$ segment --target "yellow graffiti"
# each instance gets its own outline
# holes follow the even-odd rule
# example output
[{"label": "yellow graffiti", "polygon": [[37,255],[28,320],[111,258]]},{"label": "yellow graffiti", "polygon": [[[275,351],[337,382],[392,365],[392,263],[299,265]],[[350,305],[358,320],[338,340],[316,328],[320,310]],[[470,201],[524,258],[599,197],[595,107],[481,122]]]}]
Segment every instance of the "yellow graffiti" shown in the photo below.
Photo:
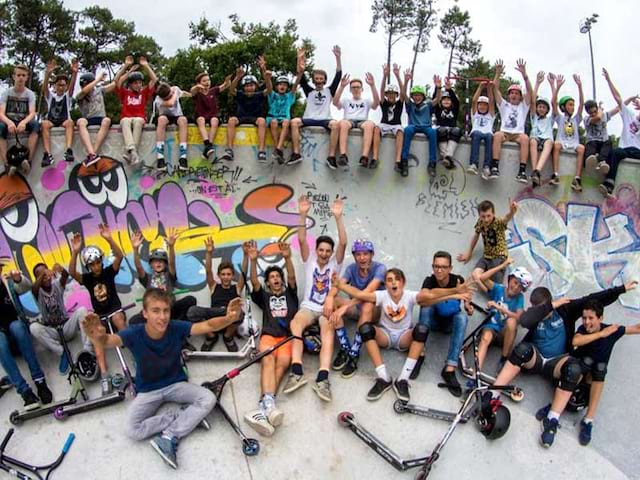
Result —
[{"label": "yellow graffiti", "polygon": [[[236,133],[234,143],[237,146],[257,146],[258,144],[257,127],[241,126],[236,128]],[[196,126],[189,126],[187,143],[201,145],[203,140]],[[227,133],[227,126],[221,126],[217,129],[213,144],[222,146],[226,145]],[[271,136],[269,132],[266,137],[266,145],[271,146],[275,145]],[[176,143],[177,141],[177,131],[176,134]]]}]

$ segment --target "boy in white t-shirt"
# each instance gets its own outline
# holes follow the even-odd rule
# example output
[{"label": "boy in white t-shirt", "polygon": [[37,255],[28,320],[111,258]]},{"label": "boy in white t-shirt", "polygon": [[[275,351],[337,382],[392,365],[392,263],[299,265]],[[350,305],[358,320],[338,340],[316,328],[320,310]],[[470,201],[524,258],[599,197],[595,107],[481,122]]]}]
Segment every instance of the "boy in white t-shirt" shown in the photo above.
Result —
[{"label": "boy in white t-shirt", "polygon": [[[449,299],[471,299],[463,292],[470,292],[470,286],[466,283],[450,289],[423,289],[419,291],[404,290],[406,279],[402,270],[396,268],[388,269],[385,275],[385,290],[370,292],[359,290],[349,285],[336,275],[332,278],[334,287],[361,301],[375,303],[380,309],[380,318],[377,324],[365,323],[359,327],[359,332],[375,367],[377,378],[375,384],[368,392],[367,399],[371,401],[379,399],[392,385],[398,398],[406,403],[410,400],[408,379],[424,346],[428,333],[428,326],[419,324],[414,327],[413,312],[415,305],[425,306]],[[389,375],[380,353],[380,347],[405,351],[411,347],[403,368],[397,379],[393,381]]]},{"label": "boy in white t-shirt", "polygon": [[[552,107],[555,120],[557,124],[557,130],[553,153],[554,169],[556,173],[559,166],[560,151],[576,153],[576,173],[570,187],[577,192],[582,192],[581,175],[583,165],[585,148],[580,143],[579,125],[582,121],[582,112],[584,104],[584,98],[581,80],[579,76],[574,73],[573,78],[578,87],[579,93],[579,104],[576,111],[575,100],[570,96],[563,96],[558,101],[558,95],[561,88],[565,81],[564,77],[560,75],[555,76],[556,81],[556,85],[552,99]],[[556,181],[550,183],[558,184],[557,174],[553,173]],[[553,74],[550,74],[550,79],[554,78]]]},{"label": "boy in white t-shirt", "polygon": [[312,388],[323,401],[330,402],[332,398],[328,376],[333,353],[334,329],[329,320],[334,307],[333,302],[334,295],[329,295],[331,288],[331,278],[334,273],[340,273],[346,250],[347,236],[342,217],[343,211],[343,200],[337,197],[330,208],[335,219],[338,232],[338,244],[334,254],[334,241],[330,236],[322,235],[317,238],[315,252],[310,252],[306,234],[307,216],[312,204],[306,196],[300,196],[298,204],[300,218],[298,237],[301,257],[304,265],[305,287],[299,310],[290,324],[291,334],[297,337],[293,342],[291,372],[283,389],[283,393],[292,393],[307,383],[302,366],[303,343],[300,338],[305,329],[319,322],[321,339],[320,362],[318,374]]},{"label": "boy in white t-shirt", "polygon": [[157,95],[153,103],[154,110],[157,114],[156,142],[157,170],[163,172],[167,172],[167,167],[165,157],[165,149],[166,127],[169,125],[178,125],[179,151],[178,169],[181,171],[188,171],[187,150],[187,135],[188,121],[182,110],[180,102],[180,98],[191,97],[191,93],[182,91],[178,86],[172,86],[162,81],[158,86],[156,91]]},{"label": "boy in white t-shirt", "polygon": [[[469,165],[466,172],[474,175],[478,175],[480,145],[484,140],[485,146],[482,179],[489,180],[492,156],[493,126],[495,119],[495,105],[493,97],[493,82],[482,82],[478,84],[472,100],[472,120],[471,143],[471,151]],[[481,95],[485,88],[487,92],[487,96]]]},{"label": "boy in white t-shirt", "polygon": [[[551,115],[551,103],[546,99],[538,96],[539,87],[544,82],[544,72],[540,71],[537,76],[533,93],[531,97],[531,103],[535,102],[535,109],[530,112],[531,129],[530,134],[530,148],[531,160],[533,171],[531,177],[533,189],[541,185],[541,171],[549,158],[553,150],[553,129],[555,122],[553,115]],[[552,93],[555,91],[555,84],[550,73],[549,80]],[[554,161],[554,173],[551,179],[552,183],[557,177],[557,166]]]},{"label": "boy in white t-shirt", "polygon": [[[362,152],[359,162],[360,166],[368,168],[369,164],[369,152],[371,148],[375,123],[368,119],[370,109],[376,110],[379,105],[380,98],[376,89],[372,73],[366,73],[365,80],[370,87],[372,92],[373,100],[362,98],[363,82],[359,79],[351,79],[348,74],[344,75],[333,99],[333,105],[344,112],[344,118],[339,123],[339,156],[336,164],[347,167],[348,163],[347,149],[349,132],[351,128],[359,128],[363,131]],[[348,83],[352,97],[348,99],[341,99],[343,91]],[[372,160],[377,164],[377,159]]]},{"label": "boy in white t-shirt", "polygon": [[[500,113],[501,121],[500,130],[493,136],[493,160],[489,179],[497,179],[500,174],[498,168],[503,142],[518,142],[520,149],[520,164],[516,180],[526,179],[526,167],[528,155],[529,139],[525,132],[525,125],[530,103],[529,96],[524,95],[521,87],[515,83],[507,89],[507,99],[505,100],[499,90],[499,81],[505,66],[502,60],[498,60],[495,65],[494,92],[496,104]],[[526,70],[526,62],[522,59],[518,59],[516,68],[523,76],[527,92],[531,92],[532,88]]]}]

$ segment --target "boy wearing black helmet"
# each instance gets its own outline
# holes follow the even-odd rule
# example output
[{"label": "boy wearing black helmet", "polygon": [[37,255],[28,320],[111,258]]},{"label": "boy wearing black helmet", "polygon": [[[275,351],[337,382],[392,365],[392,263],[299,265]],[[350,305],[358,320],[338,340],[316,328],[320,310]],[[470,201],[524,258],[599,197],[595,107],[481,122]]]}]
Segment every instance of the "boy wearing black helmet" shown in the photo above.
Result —
[{"label": "boy wearing black helmet", "polygon": [[[446,169],[451,169],[455,168],[454,157],[455,151],[460,140],[463,132],[457,125],[457,119],[459,111],[459,101],[454,90],[450,79],[446,78],[440,101],[434,108],[434,112],[436,117],[438,144],[441,158]],[[435,97],[436,91],[432,96]]]},{"label": "boy wearing black helmet", "polygon": [[[551,114],[551,106],[548,100],[542,97],[538,97],[538,91],[545,78],[544,72],[540,71],[536,78],[536,82],[533,93],[530,99],[532,105],[535,100],[535,110],[530,111],[531,128],[530,137],[530,152],[533,171],[531,177],[533,188],[540,186],[541,182],[541,171],[549,158],[553,149],[553,136],[554,118]],[[555,89],[555,84],[549,76],[552,93]],[[558,166],[554,163],[554,172],[557,172]]]}]

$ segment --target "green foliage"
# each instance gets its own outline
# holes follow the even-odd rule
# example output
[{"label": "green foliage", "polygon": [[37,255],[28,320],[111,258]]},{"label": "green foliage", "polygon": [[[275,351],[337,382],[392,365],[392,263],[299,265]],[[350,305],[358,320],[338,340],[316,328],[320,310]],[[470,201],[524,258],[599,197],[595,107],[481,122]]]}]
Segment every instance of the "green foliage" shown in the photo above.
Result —
[{"label": "green foliage", "polygon": [[[436,0],[414,0],[414,11],[410,29],[410,37],[414,40],[413,45],[413,56],[411,68],[412,77],[414,72],[418,54],[426,52],[429,48],[429,43],[432,30],[437,24],[437,10],[435,6]],[[413,85],[413,78],[410,83]]]},{"label": "green foliage", "polygon": [[454,64],[460,67],[464,67],[468,65],[480,54],[481,48],[481,43],[470,38],[472,30],[470,23],[470,16],[468,11],[463,11],[455,4],[444,16],[441,20],[439,39],[444,48],[449,50],[449,59],[447,76],[451,75]]}]

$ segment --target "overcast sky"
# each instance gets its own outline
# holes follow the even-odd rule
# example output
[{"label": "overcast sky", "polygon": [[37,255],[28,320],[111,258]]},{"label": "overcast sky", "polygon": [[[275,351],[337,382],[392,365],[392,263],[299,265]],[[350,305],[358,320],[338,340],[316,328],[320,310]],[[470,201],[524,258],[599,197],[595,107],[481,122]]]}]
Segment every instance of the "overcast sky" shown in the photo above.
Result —
[{"label": "overcast sky", "polygon": [[[569,75],[576,73],[582,75],[586,98],[591,98],[592,83],[587,35],[580,33],[578,26],[581,19],[595,12],[601,16],[592,31],[596,69],[597,96],[607,107],[612,105],[612,98],[600,72],[606,65],[624,97],[640,92],[640,63],[637,59],[638,32],[640,28],[638,0],[611,0],[607,3],[593,0],[540,0],[536,1],[476,0],[458,0],[459,7],[470,12],[474,38],[482,43],[482,55],[491,60],[503,58],[507,67],[506,74],[519,78],[514,68],[516,59],[522,56],[526,59],[529,72],[532,78],[539,69]],[[371,70],[378,80],[381,64],[387,59],[384,33],[370,34],[371,14],[371,0],[324,0],[315,2],[295,0],[270,0],[230,2],[226,0],[182,0],[174,2],[161,1],[152,10],[145,1],[111,0],[108,5],[115,16],[135,22],[137,31],[154,37],[167,55],[189,45],[188,24],[205,14],[212,21],[222,20],[223,28],[228,27],[228,14],[237,13],[243,21],[264,22],[271,20],[282,23],[288,18],[296,18],[301,36],[310,38],[316,45],[316,65],[331,71],[333,67],[332,45],[338,44],[343,48],[343,70],[357,76]],[[418,57],[416,80],[420,83],[427,83],[434,73],[446,74],[447,56],[433,31],[430,50]],[[408,67],[413,56],[409,42],[400,42],[393,48],[392,61]],[[94,3],[81,0],[65,0],[68,8],[79,9]],[[455,3],[451,0],[438,0],[439,17]],[[565,86],[562,93],[577,95],[575,84],[570,79]],[[619,123],[611,123],[610,133],[619,134]],[[549,97],[548,85],[541,94]]]}]

